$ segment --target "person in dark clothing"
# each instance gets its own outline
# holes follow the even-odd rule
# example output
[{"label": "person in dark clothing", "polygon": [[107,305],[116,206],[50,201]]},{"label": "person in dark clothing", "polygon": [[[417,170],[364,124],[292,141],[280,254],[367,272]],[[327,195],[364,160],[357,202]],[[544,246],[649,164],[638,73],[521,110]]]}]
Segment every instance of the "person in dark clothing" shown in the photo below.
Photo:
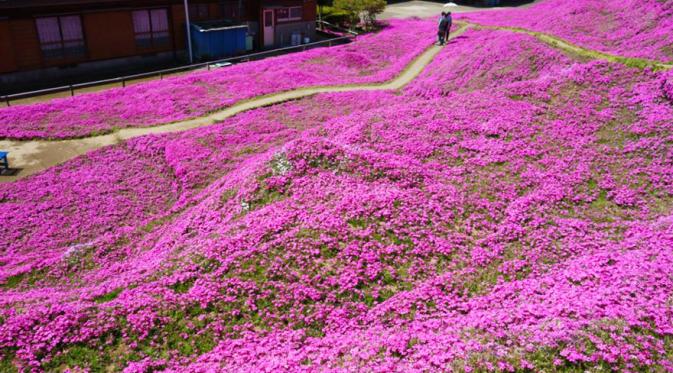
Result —
[{"label": "person in dark clothing", "polygon": [[439,45],[444,45],[445,37],[448,31],[447,30],[449,24],[447,19],[446,17],[446,13],[442,12],[442,15],[439,21],[438,30],[438,41]]},{"label": "person in dark clothing", "polygon": [[452,17],[451,12],[447,12],[445,16],[445,18],[447,21],[447,26],[446,31],[444,36],[444,40],[448,43],[449,39],[450,31],[452,24]]},{"label": "person in dark clothing", "polygon": [[441,23],[442,19],[446,17],[446,12],[442,12],[439,19],[438,20],[438,24]]}]

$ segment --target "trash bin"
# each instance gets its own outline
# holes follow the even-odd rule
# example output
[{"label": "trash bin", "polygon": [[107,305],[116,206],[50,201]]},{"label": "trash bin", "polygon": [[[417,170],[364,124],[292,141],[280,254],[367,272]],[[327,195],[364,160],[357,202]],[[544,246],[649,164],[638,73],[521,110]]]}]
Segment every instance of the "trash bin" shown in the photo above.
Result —
[{"label": "trash bin", "polygon": [[247,48],[246,37],[248,30],[248,26],[244,24],[239,24],[228,21],[212,21],[208,22],[192,22],[190,31],[192,40],[194,57],[198,60],[205,60],[225,57],[237,54],[243,51]]},{"label": "trash bin", "polygon": [[253,50],[253,36],[251,35],[246,35],[246,51],[249,51]]}]

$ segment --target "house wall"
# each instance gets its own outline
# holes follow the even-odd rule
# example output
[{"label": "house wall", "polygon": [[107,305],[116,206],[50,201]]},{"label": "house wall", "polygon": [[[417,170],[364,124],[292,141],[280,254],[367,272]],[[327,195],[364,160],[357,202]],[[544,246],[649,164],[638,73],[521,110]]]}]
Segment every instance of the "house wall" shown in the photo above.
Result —
[{"label": "house wall", "polygon": [[317,6],[316,2],[311,0],[312,1],[304,1],[303,8],[303,20],[309,22],[309,21],[314,23],[314,27],[313,27],[315,30],[315,23],[317,16]]},{"label": "house wall", "polygon": [[42,66],[42,58],[35,24],[33,19],[9,19],[10,34],[13,47],[17,70],[32,69],[38,68]]},{"label": "house wall", "polygon": [[[0,2],[0,11],[8,13],[8,18],[0,19],[0,73],[29,70],[57,66],[69,66],[73,64],[160,53],[171,51],[178,52],[186,48],[185,14],[182,1],[144,1],[120,1],[109,5],[91,1],[78,7],[72,5],[50,6],[40,3],[45,8],[32,8],[28,6],[4,11]],[[45,60],[42,55],[34,18],[41,16],[47,16],[51,14],[76,14],[81,16],[86,48],[86,56],[75,60],[64,61]],[[132,10],[139,9],[159,8],[164,6],[168,11],[171,45],[151,50],[137,48],[133,29]],[[219,1],[212,0],[199,2],[209,5],[209,19],[216,19],[222,16],[222,8]],[[199,1],[190,1],[193,5]]]},{"label": "house wall", "polygon": [[273,9],[295,7],[302,7],[302,20],[280,21],[275,18],[274,39],[274,47],[282,47],[291,45],[292,34],[301,34],[302,44],[305,37],[309,37],[311,41],[315,41],[316,37],[315,23],[316,17],[316,4],[314,0],[305,0],[301,1],[295,0],[268,0],[262,2],[259,11],[259,16],[260,21],[259,32],[260,36],[258,38],[259,45],[263,45],[264,30],[263,25],[263,9]]},{"label": "house wall", "polygon": [[[0,83],[17,85],[10,89],[15,92],[22,82],[30,86],[41,85],[48,81],[54,84],[58,80],[68,82],[72,79],[88,79],[97,74],[119,74],[130,69],[161,63],[165,65],[167,60],[184,60],[186,56],[186,36],[183,0],[19,0],[4,2],[0,0]],[[234,18],[249,25],[249,31],[255,38],[257,49],[262,45],[261,12],[264,7],[276,7],[303,6],[302,20],[277,24],[275,39],[277,46],[289,44],[292,32],[315,39],[315,0],[190,0],[190,4],[208,4],[208,19]],[[35,19],[42,16],[71,14],[81,16],[86,51],[85,55],[69,60],[44,59],[39,40]],[[168,8],[170,44],[157,49],[142,49],[137,46],[133,29],[132,11],[136,9],[162,8]],[[7,86],[0,88],[6,94]],[[239,14],[230,15],[234,9]]]},{"label": "house wall", "polygon": [[136,53],[135,38],[133,30],[133,23],[130,11],[115,11],[113,12],[100,12],[85,14],[83,17],[83,23],[89,59],[95,60],[115,58],[123,56],[129,56]]},{"label": "house wall", "polygon": [[14,50],[12,40],[10,33],[10,25],[8,20],[0,20],[0,56],[2,56],[0,59],[0,73],[5,72],[12,71],[16,69],[16,62],[14,54]]},{"label": "house wall", "polygon": [[219,3],[210,3],[209,6],[209,18],[212,19],[218,19],[222,17],[222,8]]},{"label": "house wall", "polygon": [[186,19],[183,6],[175,4],[171,7],[169,16],[171,20],[173,30],[172,34],[173,42],[175,49],[179,50],[186,49]]}]

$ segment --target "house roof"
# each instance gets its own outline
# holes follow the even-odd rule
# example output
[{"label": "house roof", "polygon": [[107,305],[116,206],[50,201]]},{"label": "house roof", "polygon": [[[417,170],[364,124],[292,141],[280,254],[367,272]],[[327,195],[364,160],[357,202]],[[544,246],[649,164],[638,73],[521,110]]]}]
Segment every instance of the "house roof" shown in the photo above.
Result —
[{"label": "house roof", "polygon": [[37,7],[42,8],[47,7],[52,8],[75,5],[79,6],[86,5],[90,5],[95,7],[106,6],[118,6],[141,5],[157,5],[177,3],[182,1],[176,0],[142,0],[138,1],[124,0],[0,0],[0,9],[20,9],[33,8]]},{"label": "house roof", "polygon": [[200,32],[205,32],[218,31],[230,29],[244,28],[247,29],[248,25],[244,23],[237,22],[230,20],[217,20],[215,21],[202,21],[192,22],[192,27],[196,29]]}]

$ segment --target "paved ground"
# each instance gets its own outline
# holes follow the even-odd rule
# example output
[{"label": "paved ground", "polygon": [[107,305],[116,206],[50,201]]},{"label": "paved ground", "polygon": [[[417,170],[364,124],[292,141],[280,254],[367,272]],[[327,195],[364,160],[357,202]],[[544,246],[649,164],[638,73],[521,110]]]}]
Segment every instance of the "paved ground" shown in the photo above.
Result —
[{"label": "paved ground", "polygon": [[383,19],[398,18],[421,17],[423,18],[439,14],[449,8],[451,12],[464,12],[480,10],[481,9],[465,6],[450,7],[444,8],[444,3],[414,0],[414,1],[403,2],[395,4],[388,5],[383,13],[376,18]]},{"label": "paved ground", "polygon": [[[400,18],[438,16],[443,11],[448,10],[455,13],[501,9],[507,7],[477,7],[461,5],[457,6],[445,7],[443,6],[450,1],[442,2],[424,1],[414,0],[387,5],[385,11],[377,18],[381,19]],[[535,1],[525,2],[522,1],[520,5],[510,6],[513,7],[527,7],[539,1]]]}]

